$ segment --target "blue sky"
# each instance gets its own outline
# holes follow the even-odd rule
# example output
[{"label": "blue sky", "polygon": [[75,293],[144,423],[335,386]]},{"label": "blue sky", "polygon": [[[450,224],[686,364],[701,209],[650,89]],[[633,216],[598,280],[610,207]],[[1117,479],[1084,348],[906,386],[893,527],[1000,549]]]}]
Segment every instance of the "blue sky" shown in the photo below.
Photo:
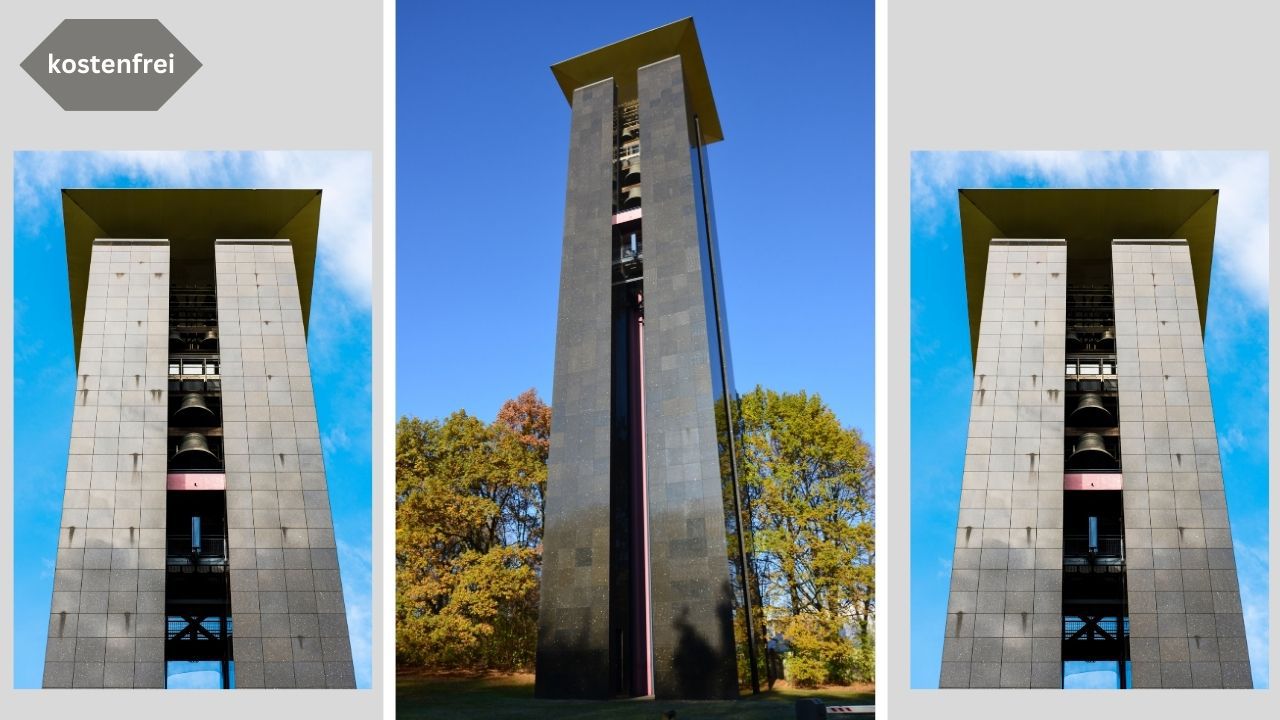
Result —
[{"label": "blue sky", "polygon": [[372,163],[369,153],[86,153],[16,153],[14,245],[15,289],[15,459],[15,580],[15,688],[40,687],[74,396],[75,374],[60,191],[63,187],[202,187],[319,188],[324,190],[309,334],[309,350],[358,687],[371,687],[371,544],[372,540],[371,385]]},{"label": "blue sky", "polygon": [[1268,159],[1266,153],[1178,152],[1106,153],[916,153],[912,155],[911,196],[911,470],[911,686],[919,688],[937,687],[972,384],[972,365],[956,190],[967,187],[1069,187],[1220,188],[1205,348],[1255,685],[1266,688],[1269,674],[1268,565]]},{"label": "blue sky", "polygon": [[874,413],[873,226],[873,3],[711,3],[656,0],[607,11],[599,2],[527,3],[402,3],[398,10],[397,413],[440,418],[458,409],[491,420],[503,401],[532,386],[550,401],[570,110],[549,69],[551,64],[690,15],[694,17],[726,140],[709,148],[725,294],[737,388],[744,392],[759,384],[782,391],[818,392],[844,424],[859,427],[871,441]]}]

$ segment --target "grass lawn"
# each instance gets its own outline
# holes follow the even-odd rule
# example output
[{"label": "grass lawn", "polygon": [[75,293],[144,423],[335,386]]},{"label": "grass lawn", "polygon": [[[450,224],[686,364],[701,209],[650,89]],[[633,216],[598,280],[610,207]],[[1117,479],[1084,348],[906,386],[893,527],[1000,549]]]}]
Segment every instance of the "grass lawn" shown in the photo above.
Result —
[{"label": "grass lawn", "polygon": [[874,704],[874,688],[870,685],[803,690],[786,687],[780,682],[773,691],[735,701],[666,701],[638,700],[606,702],[534,700],[532,674],[470,676],[442,675],[402,672],[397,675],[397,717],[401,720],[490,720],[582,720],[598,718],[613,720],[658,720],[665,710],[676,710],[678,720],[700,720],[710,718],[734,718],[744,720],[793,720],[795,700],[805,697],[819,697],[829,704]]}]

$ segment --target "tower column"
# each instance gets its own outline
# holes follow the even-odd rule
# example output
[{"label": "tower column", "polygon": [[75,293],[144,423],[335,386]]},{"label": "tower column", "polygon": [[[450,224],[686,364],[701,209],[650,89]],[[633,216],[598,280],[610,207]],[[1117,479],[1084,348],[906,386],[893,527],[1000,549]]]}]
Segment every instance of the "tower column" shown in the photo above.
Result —
[{"label": "tower column", "polygon": [[1064,240],[992,240],[988,251],[969,430],[943,653],[941,687],[1061,687],[1063,471],[1063,379],[1066,281],[1066,244]]},{"label": "tower column", "polygon": [[311,378],[293,249],[289,240],[218,240],[214,243],[221,350],[231,592],[237,687],[352,688],[355,682]]},{"label": "tower column", "polygon": [[549,698],[608,697],[612,694],[610,671],[610,543],[612,260],[613,175],[615,90],[612,78],[574,90],[554,373],[552,422],[549,453],[536,684],[536,696]]},{"label": "tower column", "polygon": [[170,250],[168,240],[100,240],[93,241],[78,363],[75,403],[43,683],[45,687],[163,687],[166,465],[168,396],[167,355]]},{"label": "tower column", "polygon": [[675,56],[638,69],[639,116],[643,164],[642,187],[645,236],[645,419],[650,497],[651,556],[655,695],[708,699],[738,696],[738,686],[733,630],[733,595],[728,574],[724,490],[716,420],[716,398],[720,398],[718,332],[712,312],[711,262],[694,145],[693,121],[686,98],[682,58]]},{"label": "tower column", "polygon": [[1112,244],[1121,440],[1124,451],[1124,515],[1128,561],[1128,603],[1130,611],[1133,687],[1252,687],[1245,633],[1207,376],[1191,257],[1186,240],[1116,240]]}]

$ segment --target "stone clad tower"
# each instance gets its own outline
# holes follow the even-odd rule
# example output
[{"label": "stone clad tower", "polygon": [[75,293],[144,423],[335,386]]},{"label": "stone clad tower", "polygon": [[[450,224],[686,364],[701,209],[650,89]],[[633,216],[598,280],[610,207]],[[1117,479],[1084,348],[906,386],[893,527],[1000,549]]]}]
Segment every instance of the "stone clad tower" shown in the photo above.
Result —
[{"label": "stone clad tower", "polygon": [[1214,190],[961,190],[959,195],[975,365],[971,414],[941,671],[941,687],[1241,688],[1252,683],[1203,344],[1218,193]]},{"label": "stone clad tower", "polygon": [[722,136],[692,19],[685,19],[552,66],[572,111],[554,386],[536,688],[539,697],[737,697],[739,684],[734,615],[754,600],[742,568],[743,540],[739,532],[735,449],[730,434],[734,397],[705,146]]},{"label": "stone clad tower", "polygon": [[318,190],[156,190],[65,190],[63,196],[73,328],[79,370],[44,673],[44,687],[354,688],[354,673],[305,340],[321,197]]}]

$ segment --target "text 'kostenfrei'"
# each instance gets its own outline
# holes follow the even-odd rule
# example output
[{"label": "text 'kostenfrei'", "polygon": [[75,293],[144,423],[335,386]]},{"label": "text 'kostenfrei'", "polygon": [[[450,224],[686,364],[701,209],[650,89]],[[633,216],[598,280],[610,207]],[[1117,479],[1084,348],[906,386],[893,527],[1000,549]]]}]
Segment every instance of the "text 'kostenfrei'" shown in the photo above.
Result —
[{"label": "text 'kostenfrei'", "polygon": [[96,55],[85,58],[57,58],[53,53],[48,53],[48,73],[52,75],[61,74],[174,74],[174,53],[169,53],[167,59],[161,58],[144,57],[140,51],[131,57],[113,58],[101,58]]}]

